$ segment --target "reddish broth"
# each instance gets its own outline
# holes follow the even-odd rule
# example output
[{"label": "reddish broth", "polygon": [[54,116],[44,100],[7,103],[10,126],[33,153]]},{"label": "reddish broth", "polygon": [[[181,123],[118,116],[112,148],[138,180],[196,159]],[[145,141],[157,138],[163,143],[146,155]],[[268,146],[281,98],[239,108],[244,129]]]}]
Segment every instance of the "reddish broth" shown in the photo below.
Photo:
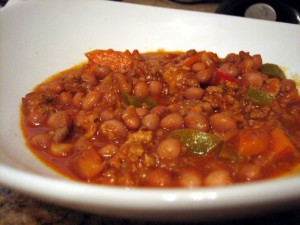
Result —
[{"label": "reddish broth", "polygon": [[22,127],[28,146],[45,163],[61,173],[76,180],[100,184],[135,187],[186,187],[219,186],[271,178],[283,175],[299,163],[300,135],[300,98],[294,81],[265,72],[261,56],[242,51],[237,54],[231,52],[223,59],[213,52],[191,50],[184,52],[157,52],[140,54],[137,50],[122,52],[111,50],[97,50],[86,53],[88,62],[57,74],[38,86],[22,99],[21,112]]}]

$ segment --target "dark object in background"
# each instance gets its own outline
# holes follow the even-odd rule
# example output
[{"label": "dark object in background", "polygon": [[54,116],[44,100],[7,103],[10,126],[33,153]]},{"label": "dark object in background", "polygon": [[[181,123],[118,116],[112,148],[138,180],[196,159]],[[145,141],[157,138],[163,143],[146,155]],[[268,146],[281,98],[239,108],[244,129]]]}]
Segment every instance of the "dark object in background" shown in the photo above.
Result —
[{"label": "dark object in background", "polygon": [[223,0],[170,0],[177,3],[190,4],[205,3],[218,3],[222,1]]},{"label": "dark object in background", "polygon": [[0,6],[5,6],[5,4],[6,4],[8,0],[0,0]]},{"label": "dark object in background", "polygon": [[216,11],[216,13],[253,18],[284,22],[298,24],[300,24],[300,6],[299,1],[291,0],[280,1],[278,0],[224,0],[219,6]]}]

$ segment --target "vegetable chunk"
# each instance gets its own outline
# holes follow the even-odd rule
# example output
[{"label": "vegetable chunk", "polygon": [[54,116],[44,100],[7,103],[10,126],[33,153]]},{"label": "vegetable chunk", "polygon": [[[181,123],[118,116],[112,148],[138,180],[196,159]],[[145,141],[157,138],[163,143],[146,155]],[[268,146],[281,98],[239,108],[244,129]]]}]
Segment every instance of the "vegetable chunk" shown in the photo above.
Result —
[{"label": "vegetable chunk", "polygon": [[96,177],[101,171],[103,168],[103,161],[99,154],[96,151],[92,150],[87,150],[80,153],[73,158],[70,162],[70,166],[71,168],[77,175],[86,180],[89,181]]}]

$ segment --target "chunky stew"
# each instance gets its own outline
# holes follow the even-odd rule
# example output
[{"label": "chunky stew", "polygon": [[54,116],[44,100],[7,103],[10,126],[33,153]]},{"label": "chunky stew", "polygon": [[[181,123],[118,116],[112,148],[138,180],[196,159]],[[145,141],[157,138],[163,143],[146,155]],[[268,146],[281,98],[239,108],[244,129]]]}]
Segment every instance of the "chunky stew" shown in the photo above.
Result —
[{"label": "chunky stew", "polygon": [[45,163],[61,173],[76,180],[100,184],[134,187],[189,187],[222,186],[277,177],[286,173],[300,162],[300,99],[295,81],[286,78],[281,68],[275,64],[264,63],[260,54],[251,55],[247,52],[231,53],[222,59],[215,53],[207,51],[168,52],[160,51],[141,54],[138,50],[121,52],[110,50],[96,50],[86,53],[87,62],[53,76],[38,86],[22,99],[21,112],[22,127],[28,147]]}]

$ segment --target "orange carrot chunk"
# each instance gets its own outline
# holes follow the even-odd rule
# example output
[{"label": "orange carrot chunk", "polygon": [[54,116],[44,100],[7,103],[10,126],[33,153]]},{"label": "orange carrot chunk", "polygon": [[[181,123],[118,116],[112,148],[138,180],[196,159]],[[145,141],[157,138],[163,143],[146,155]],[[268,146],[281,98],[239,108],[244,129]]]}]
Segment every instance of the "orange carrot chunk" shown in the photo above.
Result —
[{"label": "orange carrot chunk", "polygon": [[133,58],[133,56],[128,50],[124,52],[116,51],[110,49],[108,50],[96,50],[89,52],[85,54],[89,61],[98,65],[104,66],[107,67],[113,71],[117,71],[121,69],[131,65]]},{"label": "orange carrot chunk", "polygon": [[184,65],[189,67],[193,65],[195,63],[199,61],[200,61],[200,59],[202,52],[200,52],[196,53],[197,54],[191,56],[185,60]]},{"label": "orange carrot chunk", "polygon": [[249,129],[240,130],[237,136],[237,154],[243,157],[250,157],[256,155],[258,155],[268,150],[269,146],[269,138],[270,140],[268,133],[265,129],[259,128],[247,128]]},{"label": "orange carrot chunk", "polygon": [[278,160],[289,156],[295,152],[296,150],[295,146],[291,142],[283,131],[283,130],[279,128],[275,128],[275,129],[271,131],[271,154],[270,156],[274,162]]}]

